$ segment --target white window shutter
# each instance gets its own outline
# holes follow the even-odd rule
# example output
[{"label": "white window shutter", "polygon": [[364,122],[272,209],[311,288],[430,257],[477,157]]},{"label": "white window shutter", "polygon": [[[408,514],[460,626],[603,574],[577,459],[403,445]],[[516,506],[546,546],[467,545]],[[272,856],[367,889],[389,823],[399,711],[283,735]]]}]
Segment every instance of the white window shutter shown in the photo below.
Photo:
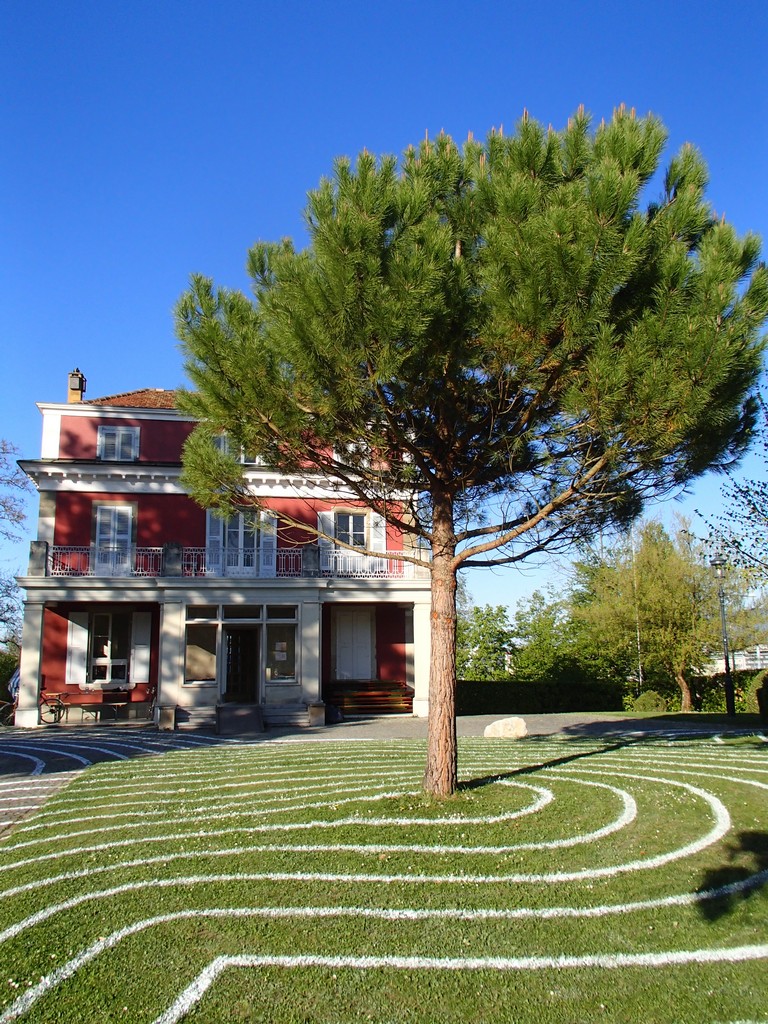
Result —
[{"label": "white window shutter", "polygon": [[[320,565],[321,572],[327,572],[332,568],[331,563],[331,557],[333,549],[333,543],[324,537],[318,537]],[[335,536],[334,525],[335,519],[333,511],[329,510],[318,511],[318,529],[330,537]]]},{"label": "white window shutter", "polygon": [[148,683],[150,671],[151,627],[152,615],[147,612],[133,613],[132,622],[132,637],[130,671],[129,681],[133,683]]},{"label": "white window shutter", "polygon": [[97,572],[101,575],[125,575],[130,573],[132,561],[131,552],[133,541],[133,510],[131,506],[109,504],[96,506],[96,562]]},{"label": "white window shutter", "polygon": [[118,438],[118,459],[121,461],[134,461],[138,456],[138,452],[139,432],[138,428],[124,428],[119,431]]},{"label": "white window shutter", "polygon": [[387,551],[386,526],[386,521],[382,516],[374,512],[370,512],[370,544],[371,550],[378,551]]},{"label": "white window shutter", "polygon": [[100,549],[107,547],[112,543],[112,506],[96,506],[96,546]]},{"label": "white window shutter", "polygon": [[88,612],[74,612],[69,614],[67,649],[66,676],[64,681],[68,684],[85,685],[87,681],[88,636],[89,616]]},{"label": "white window shutter", "polygon": [[211,509],[206,512],[206,572],[221,574],[223,567],[223,554],[225,530],[225,521],[215,514]]},{"label": "white window shutter", "polygon": [[114,543],[122,550],[130,546],[132,542],[132,508],[124,506],[119,506],[115,509],[114,520]]},{"label": "white window shutter", "polygon": [[97,445],[97,457],[106,461],[115,461],[117,453],[117,432],[115,428],[102,426],[98,428]]},{"label": "white window shutter", "polygon": [[277,519],[272,513],[262,512],[260,518],[260,535],[259,539],[260,577],[274,577],[276,572],[277,524]]}]

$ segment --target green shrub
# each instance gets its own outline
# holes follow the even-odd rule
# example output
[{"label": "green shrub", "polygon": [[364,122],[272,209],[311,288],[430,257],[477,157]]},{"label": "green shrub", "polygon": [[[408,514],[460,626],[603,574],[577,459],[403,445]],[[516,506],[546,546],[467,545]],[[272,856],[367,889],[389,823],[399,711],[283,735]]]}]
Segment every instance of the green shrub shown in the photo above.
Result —
[{"label": "green shrub", "polygon": [[645,690],[633,700],[633,710],[637,712],[663,712],[667,710],[667,701],[656,690]]},{"label": "green shrub", "polygon": [[[725,676],[723,672],[710,676],[698,676],[691,681],[696,711],[722,714],[726,713],[725,688]],[[731,673],[735,697],[735,708],[737,713],[758,713],[757,689],[762,683],[757,681],[765,678],[765,672],[755,672],[755,670],[738,670]]]},{"label": "green shrub", "polygon": [[[758,714],[760,710],[757,695],[757,690],[764,686],[768,677],[768,670],[762,670],[755,675],[744,687],[742,697],[743,711],[747,713]],[[739,709],[737,704],[737,711]]]},{"label": "green shrub", "polygon": [[0,650],[0,700],[6,701],[10,699],[7,687],[9,681],[19,662],[18,654],[5,650]]},{"label": "green shrub", "polygon": [[500,681],[459,681],[457,687],[457,715],[493,714],[498,715],[560,713],[580,711],[622,711],[622,685],[593,681],[572,683],[562,680],[555,683],[545,683],[523,682],[512,679]]}]

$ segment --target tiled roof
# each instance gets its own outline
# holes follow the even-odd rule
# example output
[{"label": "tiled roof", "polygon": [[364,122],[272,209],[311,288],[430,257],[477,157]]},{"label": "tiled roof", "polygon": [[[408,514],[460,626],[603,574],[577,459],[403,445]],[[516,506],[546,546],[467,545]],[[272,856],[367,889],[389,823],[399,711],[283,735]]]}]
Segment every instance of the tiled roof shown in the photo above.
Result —
[{"label": "tiled roof", "polygon": [[147,388],[131,391],[109,396],[85,401],[83,404],[137,408],[176,409],[176,392],[172,390],[156,389]]}]

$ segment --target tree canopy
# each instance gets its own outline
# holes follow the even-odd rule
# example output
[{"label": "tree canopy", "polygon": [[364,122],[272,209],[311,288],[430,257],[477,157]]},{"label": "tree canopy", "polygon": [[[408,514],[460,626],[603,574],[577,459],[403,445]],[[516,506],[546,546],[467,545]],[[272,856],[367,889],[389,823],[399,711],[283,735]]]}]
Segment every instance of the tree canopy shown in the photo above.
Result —
[{"label": "tree canopy", "polygon": [[[691,534],[684,519],[671,532],[655,520],[637,522],[631,531],[584,550],[571,567],[570,577],[557,594],[534,594],[531,600],[519,606],[514,618],[515,652],[511,663],[515,680],[549,685],[620,681],[635,698],[649,687],[659,690],[685,712],[694,709],[693,679],[699,684],[709,665],[723,654],[717,578],[711,565],[712,546]],[[731,566],[724,591],[729,635],[735,651],[759,644],[765,633],[765,595],[750,590],[745,572]]]},{"label": "tree canopy", "polygon": [[18,453],[17,448],[7,440],[0,438],[0,537],[12,540],[17,539],[16,528],[22,524],[25,518],[24,493],[31,489],[30,481],[15,463],[14,458]]},{"label": "tree canopy", "polygon": [[760,402],[761,408],[760,423],[756,438],[763,469],[762,475],[743,478],[727,472],[727,481],[721,490],[726,503],[727,512],[713,520],[703,517],[723,551],[737,565],[746,569],[763,585],[768,581],[768,407],[761,396]]},{"label": "tree canopy", "polygon": [[[690,678],[722,651],[722,636],[719,619],[717,581],[710,564],[710,548],[691,534],[683,520],[672,533],[656,521],[646,521],[600,556],[581,563],[578,572],[576,616],[585,622],[602,643],[623,656],[642,684],[659,678],[673,683],[679,688],[681,711],[693,711]],[[762,609],[748,607],[745,599],[747,587],[731,588],[728,618],[733,636],[746,645],[759,638],[763,621]]]},{"label": "tree canopy", "polygon": [[457,674],[460,679],[471,680],[498,680],[510,678],[508,661],[511,650],[511,628],[505,606],[488,606],[474,606],[463,614],[459,611],[457,618],[457,635],[456,654]]},{"label": "tree canopy", "polygon": [[298,251],[290,241],[256,244],[249,254],[252,298],[196,275],[177,306],[177,328],[192,385],[183,405],[205,424],[186,447],[186,480],[193,494],[208,508],[259,504],[243,483],[242,467],[211,449],[210,432],[225,430],[237,444],[273,465],[330,474],[407,535],[426,539],[432,550],[432,654],[427,791],[446,794],[456,787],[455,686],[455,586],[458,567],[510,564],[588,535],[605,522],[626,523],[639,514],[646,497],[675,491],[710,467],[723,467],[741,453],[754,423],[753,393],[762,360],[761,326],[768,312],[768,281],[755,236],[739,237],[705,200],[707,177],[702,159],[690,145],[673,157],[659,185],[662,194],[643,205],[645,191],[656,178],[667,134],[659,120],[621,109],[595,130],[582,110],[558,133],[525,116],[511,137],[493,131],[482,144],[470,137],[460,149],[446,134],[407,150],[401,160],[362,153],[354,164],[342,158],[307,200],[308,246]]},{"label": "tree canopy", "polygon": [[[17,530],[26,518],[24,496],[31,488],[30,481],[15,463],[14,458],[19,452],[10,441],[0,438],[0,537],[10,540],[18,539]],[[18,659],[21,639],[21,592],[12,575],[2,572],[0,576],[0,652],[15,663]]]}]

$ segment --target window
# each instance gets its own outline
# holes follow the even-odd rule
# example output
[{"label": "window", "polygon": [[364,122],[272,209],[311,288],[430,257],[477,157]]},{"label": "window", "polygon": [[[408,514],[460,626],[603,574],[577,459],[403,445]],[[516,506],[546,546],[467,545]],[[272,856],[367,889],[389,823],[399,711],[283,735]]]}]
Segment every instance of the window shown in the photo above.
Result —
[{"label": "window", "polygon": [[[324,536],[319,538],[320,570],[322,575],[359,576],[384,574],[387,569],[387,559],[366,555],[350,549],[364,548],[374,552],[386,552],[386,524],[383,517],[372,511],[340,509],[334,511],[324,510],[318,511],[318,528]],[[331,542],[330,537],[339,543]]]},{"label": "window", "polygon": [[191,605],[186,607],[186,616],[187,620],[216,620],[218,616],[218,605]]},{"label": "window", "polygon": [[266,667],[267,679],[273,682],[293,681],[296,677],[296,624],[267,624],[267,652]]},{"label": "window", "polygon": [[228,605],[223,607],[223,618],[229,620],[260,620],[262,616],[262,609],[261,605]]},{"label": "window", "polygon": [[362,513],[338,512],[335,515],[335,537],[343,543],[359,547],[366,547],[366,515]]},{"label": "window", "polygon": [[225,454],[230,454],[243,465],[263,465],[263,461],[258,457],[247,453],[243,448],[237,449],[230,441],[226,434],[221,434],[213,438],[213,444],[215,448]]},{"label": "window", "polygon": [[186,631],[185,683],[198,682],[214,683],[216,678],[217,625],[188,625]]},{"label": "window", "polygon": [[91,682],[127,682],[131,642],[131,621],[132,617],[130,613],[97,613],[92,616],[91,641],[90,677]]},{"label": "window", "polygon": [[138,458],[139,448],[139,428],[131,426],[98,426],[97,458],[107,461],[134,461]]},{"label": "window", "polygon": [[95,574],[115,576],[130,574],[132,564],[133,528],[133,507],[129,505],[108,504],[96,506],[95,533]]},{"label": "window", "polygon": [[82,686],[90,684],[99,689],[120,689],[150,682],[150,662],[152,627],[152,617],[150,612],[119,612],[108,610],[72,612],[69,616],[67,646],[66,683]]},{"label": "window", "polygon": [[224,520],[209,511],[207,517],[206,568],[210,575],[274,577],[276,572],[276,518],[266,513],[243,512]]}]

